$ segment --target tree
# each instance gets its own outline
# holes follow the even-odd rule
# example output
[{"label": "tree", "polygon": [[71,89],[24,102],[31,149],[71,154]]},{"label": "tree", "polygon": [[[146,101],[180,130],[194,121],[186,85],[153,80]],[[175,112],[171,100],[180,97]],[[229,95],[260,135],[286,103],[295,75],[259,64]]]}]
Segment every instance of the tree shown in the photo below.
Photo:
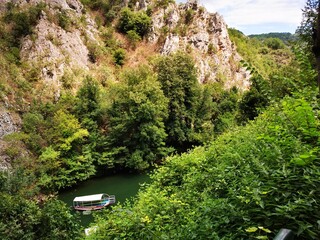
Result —
[{"label": "tree", "polygon": [[112,168],[114,164],[106,157],[107,153],[105,151],[105,137],[103,133],[105,124],[106,124],[103,118],[103,110],[101,105],[102,101],[100,94],[100,88],[97,81],[92,78],[87,76],[84,81],[82,86],[79,90],[76,98],[77,100],[75,108],[76,115],[81,123],[89,132],[87,140],[83,147],[84,151],[84,155],[98,168],[100,167],[105,168],[105,167]]},{"label": "tree", "polygon": [[134,12],[128,8],[125,8],[121,11],[120,16],[119,22],[118,24],[118,28],[122,33],[126,34],[130,31],[135,31],[141,38],[146,35],[151,25],[151,18],[143,11]]},{"label": "tree", "polygon": [[89,134],[87,129],[82,128],[79,122],[74,115],[62,110],[58,110],[50,120],[50,126],[47,131],[49,146],[43,149],[42,153],[39,157],[39,169],[41,177],[40,178],[40,185],[48,190],[57,189],[72,185],[78,182],[86,179],[95,173],[95,169],[92,163],[92,159],[86,157],[83,153],[83,147]]},{"label": "tree", "polygon": [[306,53],[313,53],[315,58],[318,74],[317,80],[319,91],[320,93],[320,4],[318,0],[308,0],[304,9],[303,10],[303,19],[300,27],[296,30],[302,40],[305,44],[307,50]]},{"label": "tree", "polygon": [[[178,52],[178,53],[158,59],[156,66],[156,70],[158,73],[158,79],[161,83],[161,87],[165,95],[169,100],[169,116],[165,123],[168,136],[168,144],[182,151],[184,151],[193,145],[198,143],[197,139],[194,138],[196,132],[202,131],[200,126],[205,122],[198,120],[202,118],[196,114],[198,113],[204,113],[199,108],[205,105],[199,103],[202,101],[212,101],[207,95],[203,95],[203,92],[197,80],[196,71],[192,58],[184,53]],[[204,121],[209,120],[206,117]]]},{"label": "tree", "polygon": [[239,109],[239,114],[238,118],[239,122],[245,122],[249,120],[252,120],[258,116],[261,111],[261,109],[265,108],[269,103],[270,94],[270,90],[269,85],[265,79],[258,75],[251,78],[252,84],[250,90],[244,93],[244,94],[238,105]]},{"label": "tree", "polygon": [[78,218],[78,215],[71,213],[70,208],[63,202],[56,199],[50,199],[44,203],[41,209],[41,214],[38,229],[40,230],[37,234],[37,238],[46,240],[57,239],[65,240],[72,239],[80,239],[81,233],[83,232],[83,228],[81,227],[80,222]]},{"label": "tree", "polygon": [[266,40],[264,41],[266,45],[270,48],[274,50],[282,49],[286,46],[285,45],[281,39],[277,38],[266,38],[268,39],[264,39]]},{"label": "tree", "polygon": [[77,117],[81,120],[82,124],[89,130],[93,130],[97,128],[97,122],[98,122],[101,115],[100,99],[99,92],[99,87],[97,82],[91,77],[87,76],[84,80],[82,87],[79,90],[77,94],[77,99],[75,109]]},{"label": "tree", "polygon": [[70,208],[67,207],[66,204],[56,199],[45,197],[37,192],[31,194],[30,189],[33,184],[34,179],[30,175],[25,169],[13,169],[9,172],[3,171],[0,172],[0,238],[4,240],[23,239],[80,239],[82,229],[76,216],[70,212]]},{"label": "tree", "polygon": [[118,165],[138,170],[143,170],[149,167],[155,162],[160,160],[167,152],[165,145],[166,134],[164,127],[164,120],[167,116],[167,100],[160,88],[160,86],[155,77],[147,67],[142,67],[136,70],[127,71],[122,77],[122,82],[114,86],[110,91],[110,96],[112,103],[107,111],[108,121],[107,141],[110,159]]},{"label": "tree", "polygon": [[126,54],[125,50],[121,48],[120,48],[116,50],[115,51],[113,55],[114,63],[119,66],[123,66],[125,62]]}]

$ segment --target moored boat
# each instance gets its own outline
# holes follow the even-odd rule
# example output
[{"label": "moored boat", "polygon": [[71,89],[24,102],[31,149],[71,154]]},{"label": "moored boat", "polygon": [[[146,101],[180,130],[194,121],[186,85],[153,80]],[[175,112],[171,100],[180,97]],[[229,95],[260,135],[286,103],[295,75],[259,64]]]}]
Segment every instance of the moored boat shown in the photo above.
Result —
[{"label": "moored boat", "polygon": [[114,195],[110,195],[103,193],[99,194],[97,194],[82,196],[75,197],[73,201],[73,206],[75,210],[84,211],[98,210],[108,206],[115,203],[115,197]]}]

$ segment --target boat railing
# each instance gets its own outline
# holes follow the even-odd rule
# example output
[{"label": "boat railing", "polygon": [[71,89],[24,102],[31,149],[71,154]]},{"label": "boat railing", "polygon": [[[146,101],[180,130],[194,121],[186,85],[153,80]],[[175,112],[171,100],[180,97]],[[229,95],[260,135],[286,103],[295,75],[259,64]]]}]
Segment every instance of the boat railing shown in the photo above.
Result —
[{"label": "boat railing", "polygon": [[101,201],[89,201],[87,202],[77,202],[73,205],[80,206],[97,206],[101,205]]},{"label": "boat railing", "polygon": [[114,204],[116,202],[115,195],[110,195],[109,198],[109,204]]}]

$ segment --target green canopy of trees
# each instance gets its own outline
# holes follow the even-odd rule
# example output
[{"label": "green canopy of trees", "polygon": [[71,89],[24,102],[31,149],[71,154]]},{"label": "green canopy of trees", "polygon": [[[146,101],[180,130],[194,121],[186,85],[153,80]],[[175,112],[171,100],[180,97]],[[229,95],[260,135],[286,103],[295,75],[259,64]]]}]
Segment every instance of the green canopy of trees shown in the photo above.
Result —
[{"label": "green canopy of trees", "polygon": [[155,77],[147,67],[142,67],[137,70],[128,71],[122,76],[123,81],[112,89],[110,94],[111,104],[107,111],[109,117],[108,124],[107,143],[110,156],[115,164],[120,164],[126,167],[141,170],[147,169],[164,156],[167,152],[165,145],[166,136],[164,122],[167,116],[167,107],[168,101],[165,97]]},{"label": "green canopy of trees", "polygon": [[318,153],[319,145],[319,120],[315,117],[313,104],[301,99],[287,98],[273,106],[252,123],[224,134],[206,148],[201,147],[181,156],[174,156],[167,159],[165,165],[159,168],[152,176],[153,182],[141,192],[136,200],[131,204],[120,205],[101,214],[94,224],[98,226],[97,232],[87,239],[112,239],[118,237],[136,239],[272,239],[281,228],[290,228],[301,239],[316,239],[320,236],[319,225],[320,210],[317,202],[320,186],[319,178],[320,170]]},{"label": "green canopy of trees", "polygon": [[158,80],[161,84],[161,89],[163,90],[164,94],[169,100],[169,107],[168,105],[169,114],[165,124],[168,137],[167,141],[169,145],[181,150],[185,150],[194,144],[198,144],[199,139],[196,137],[197,133],[203,131],[207,122],[210,124],[212,110],[210,106],[212,103],[212,99],[210,95],[206,94],[198,82],[196,74],[196,70],[192,58],[185,54],[180,52],[166,57],[159,58],[156,64],[156,70],[158,73]]}]

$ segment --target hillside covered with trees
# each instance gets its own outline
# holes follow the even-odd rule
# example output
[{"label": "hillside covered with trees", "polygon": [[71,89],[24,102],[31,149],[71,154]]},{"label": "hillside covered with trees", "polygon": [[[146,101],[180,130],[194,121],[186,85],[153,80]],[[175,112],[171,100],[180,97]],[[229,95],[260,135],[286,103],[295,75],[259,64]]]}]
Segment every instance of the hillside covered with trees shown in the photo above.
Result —
[{"label": "hillside covered with trees", "polygon": [[[320,195],[319,128],[319,90],[317,84],[317,62],[314,56],[314,41],[310,40],[310,22],[316,25],[314,7],[308,0],[297,39],[291,42],[266,34],[263,38],[249,37],[235,29],[224,29],[221,21],[216,23],[229,37],[224,43],[210,39],[205,47],[191,41],[182,42],[197,30],[194,25],[199,19],[208,17],[205,10],[192,1],[178,6],[172,1],[147,1],[148,7],[139,9],[135,1],[83,0],[68,4],[68,11],[44,2],[22,6],[9,2],[1,7],[0,36],[0,65],[2,76],[0,80],[0,109],[10,122],[17,116],[17,129],[1,135],[0,214],[0,239],[271,239],[283,228],[291,229],[298,239],[318,239],[320,235],[320,212],[318,200]],[[151,183],[144,186],[133,200],[98,212],[93,223],[94,231],[86,237],[77,216],[63,203],[56,198],[57,192],[91,178],[124,171],[129,172],[150,171]],[[216,72],[203,76],[203,69],[199,70],[200,63],[206,62]],[[41,24],[49,24],[52,28],[45,37],[41,38]],[[161,19],[167,24],[156,30],[155,19]],[[42,54],[32,57],[41,59],[35,63],[28,58],[38,50]],[[182,12],[182,16],[173,28],[171,20]],[[78,51],[86,55],[85,59],[73,56]],[[164,53],[176,46],[176,51]],[[157,43],[149,43],[157,36]],[[174,45],[178,35],[180,43]],[[249,81],[249,85],[239,83]]]},{"label": "hillside covered with trees", "polygon": [[264,40],[270,38],[277,38],[281,40],[286,43],[291,42],[295,40],[296,40],[296,36],[294,34],[288,33],[279,33],[275,32],[275,33],[256,34],[252,34],[248,36],[251,38],[256,38],[260,40]]}]

